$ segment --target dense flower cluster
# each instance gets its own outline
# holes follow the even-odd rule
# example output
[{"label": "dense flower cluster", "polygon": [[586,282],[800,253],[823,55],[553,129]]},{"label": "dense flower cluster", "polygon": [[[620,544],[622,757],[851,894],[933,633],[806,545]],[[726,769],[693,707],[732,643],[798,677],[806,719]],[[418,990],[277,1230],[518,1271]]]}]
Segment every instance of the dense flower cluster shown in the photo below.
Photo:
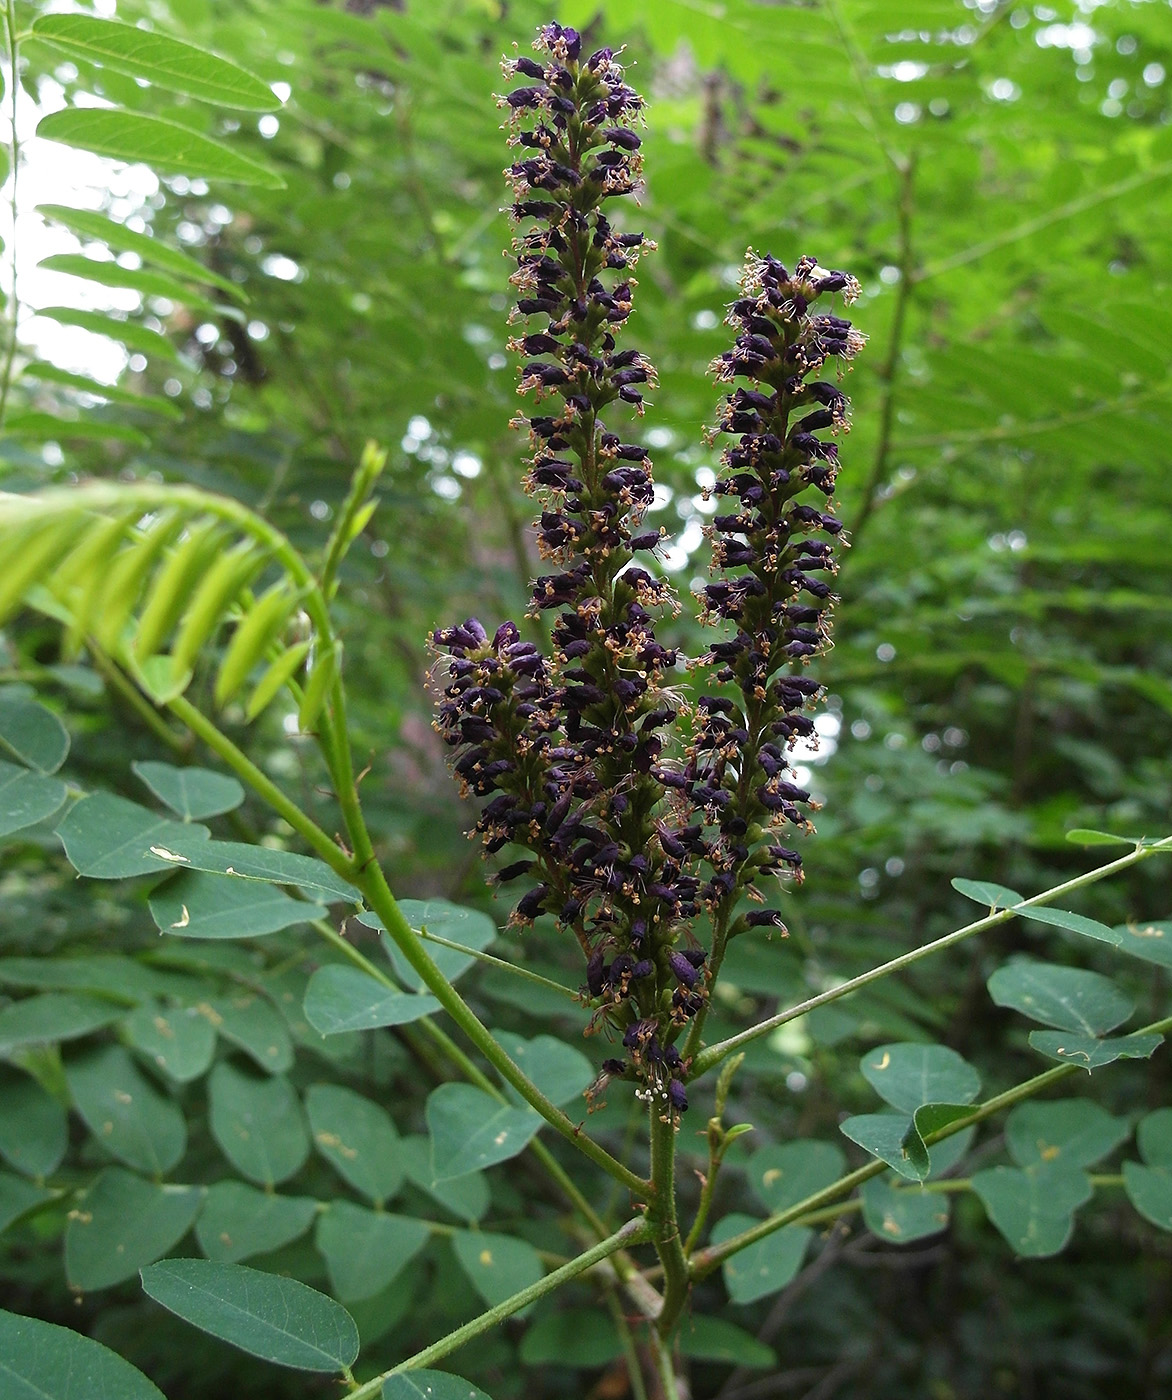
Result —
[{"label": "dense flower cluster", "polygon": [[[632,306],[634,263],[651,246],[642,234],[617,231],[602,206],[637,189],[642,165],[635,122],[643,104],[609,48],[583,57],[578,33],[551,23],[538,33],[537,57],[508,60],[504,71],[529,80],[501,100],[510,112],[511,143],[526,153],[505,171],[514,191],[516,318],[528,323],[510,344],[524,359],[519,393],[534,396],[534,412],[517,420],[531,441],[525,488],[539,500],[538,546],[552,568],[533,583],[534,614],[553,613],[549,659],[507,622],[491,638],[476,620],[436,632],[443,692],[436,721],[467,792],[487,799],[476,824],[490,854],[512,845],[527,853],[498,872],[499,882],[531,881],[511,916],[520,925],[547,914],[577,937],[586,961],[583,997],[626,1053],[604,1061],[604,1077],[630,1078],[666,1118],[687,1107],[681,1035],[705,1009],[712,963],[692,931],[701,912],[727,910],[759,871],[798,864],[796,854],[771,844],[755,849],[754,831],[796,814],[805,794],[783,781],[785,744],[810,724],[799,712],[817,687],[777,671],[817,649],[830,588],[807,573],[831,567],[825,550],[804,537],[838,522],[791,501],[807,484],[833,490],[834,449],[813,434],[844,417],[845,400],[828,386],[805,380],[829,355],[853,353],[854,333],[833,317],[809,317],[807,304],[823,290],[850,290],[850,280],[800,262],[792,283],[771,259],[754,265],[754,281],[733,310],[745,331],[725,366],[726,377],[747,373],[775,392],[736,391],[721,426],[743,435],[718,490],[740,496],[741,514],[718,518],[715,563],[728,577],[708,587],[707,610],[737,623],[736,637],[711,648],[718,681],[738,684],[742,701],[705,696],[693,721],[673,680],[678,654],[656,638],[656,615],[676,606],[670,588],[635,561],[660,541],[642,522],[654,492],[647,450],[608,427],[601,415],[614,404],[643,412],[643,391],[655,384],[654,368],[638,350],[617,346]],[[680,723],[692,723],[694,744],[682,761],[664,750]],[[818,409],[790,428],[790,413],[807,402]]]},{"label": "dense flower cluster", "polygon": [[[817,378],[828,360],[850,361],[865,340],[844,318],[809,310],[822,295],[837,292],[849,303],[859,286],[847,273],[824,271],[813,257],[799,258],[792,275],[774,257],[749,255],[741,287],[728,319],[738,332],[736,343],[711,365],[718,381],[749,380],[752,388],[737,387],[724,401],[715,432],[739,439],[723,453],[724,473],[713,489],[736,508],[716,515],[709,529],[717,578],[700,595],[706,620],[732,622],[735,635],[712,646],[705,660],[716,665],[715,681],[734,688],[735,696],[704,696],[699,700],[697,730],[687,768],[689,797],[718,834],[708,849],[713,874],[702,892],[720,938],[729,911],[760,875],[770,872],[801,874],[801,856],[772,835],[784,823],[803,827],[810,794],[792,782],[785,755],[792,740],[813,736],[813,724],[804,712],[821,691],[817,682],[793,672],[827,645],[835,558],[831,541],[842,529],[834,514],[798,500],[811,487],[828,499],[834,490],[838,466],[838,446],[818,433],[846,430],[848,401],[837,384]],[[728,933],[750,926],[782,925],[779,911],[766,908],[747,913]]]}]

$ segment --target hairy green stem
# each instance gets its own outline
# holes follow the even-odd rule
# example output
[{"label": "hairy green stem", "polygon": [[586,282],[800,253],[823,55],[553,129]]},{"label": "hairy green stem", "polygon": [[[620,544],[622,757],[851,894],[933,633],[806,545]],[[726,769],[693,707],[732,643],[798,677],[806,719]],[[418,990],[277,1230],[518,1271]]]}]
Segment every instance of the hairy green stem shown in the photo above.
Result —
[{"label": "hairy green stem", "polygon": [[[889,1170],[887,1162],[876,1159],[810,1196],[722,1243],[699,1252],[692,1258],[691,1271],[694,1280],[702,1279],[718,1268],[726,1259],[787,1225],[803,1220],[808,1223],[812,1213],[846,1195],[871,1178]],[[924,1137],[924,1143],[930,1146],[1025,1100],[1080,1071],[1081,1067],[1073,1064],[1063,1064],[1046,1071],[986,1101],[961,1118]],[[1172,1016],[1144,1026],[1137,1034],[1165,1034],[1172,1030]]]},{"label": "hairy green stem", "polygon": [[664,1272],[664,1304],[655,1324],[663,1339],[672,1336],[688,1297],[690,1283],[687,1260],[683,1249],[677,1215],[674,1174],[676,1146],[676,1126],[670,1105],[661,1105],[653,1099],[650,1108],[651,1203],[648,1218],[654,1230],[654,1244]]},{"label": "hairy green stem", "polygon": [[513,1314],[607,1259],[619,1250],[647,1242],[651,1236],[650,1226],[642,1219],[631,1219],[617,1232],[534,1284],[522,1290],[398,1365],[351,1391],[349,1400],[365,1400],[378,1394],[384,1381],[390,1376],[407,1371],[426,1368],[497,1325]]},{"label": "hairy green stem", "polygon": [[1138,863],[1158,853],[1172,851],[1172,837],[1158,843],[1136,848],[1125,856],[1065,882],[1008,909],[1000,910],[929,943],[893,959],[769,1018],[723,1041],[706,1048],[695,1057],[689,1079],[697,1078],[740,1047],[817,1008],[838,999],[980,932],[1008,921],[1030,906],[1047,904],[1057,897],[1089,885]]}]

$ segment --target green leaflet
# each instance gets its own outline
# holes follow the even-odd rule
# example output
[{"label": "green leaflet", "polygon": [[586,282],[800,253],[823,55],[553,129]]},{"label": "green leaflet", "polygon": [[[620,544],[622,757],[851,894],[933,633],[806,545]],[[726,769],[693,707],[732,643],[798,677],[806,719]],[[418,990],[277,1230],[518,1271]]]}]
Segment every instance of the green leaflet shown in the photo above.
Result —
[{"label": "green leaflet", "polygon": [[175,1007],[149,1001],[137,1008],[122,1023],[122,1030],[128,1044],[157,1069],[178,1083],[186,1083],[198,1078],[209,1068],[215,1051],[216,1033],[207,1017],[195,1006]]},{"label": "green leaflet", "polygon": [[996,970],[988,981],[989,994],[997,1005],[1012,1008],[1046,1025],[1092,1037],[1104,1034],[1125,1021],[1134,1011],[1134,1003],[1106,977],[1090,971],[1019,959]]},{"label": "green leaflet", "polygon": [[301,1167],[309,1153],[310,1140],[299,1101],[287,1080],[280,1076],[257,1078],[238,1069],[229,1062],[221,1062],[208,1079],[211,1133],[232,1165],[247,1179],[270,1188],[289,1178]]},{"label": "green leaflet", "polygon": [[184,1115],[172,1099],[165,1097],[141,1071],[128,1051],[117,1045],[109,1045],[67,1061],[65,1073],[74,1104],[96,1141],[117,1159],[147,1175],[162,1176],[179,1162],[186,1148],[187,1136]]},{"label": "green leaflet", "polygon": [[1061,1163],[1038,1162],[1025,1169],[997,1167],[974,1174],[971,1187],[981,1200],[991,1220],[1017,1254],[1029,1257],[1044,1257],[1060,1252],[1072,1234],[1075,1211],[1091,1197],[1093,1189],[1085,1173]]},{"label": "green leaflet", "polygon": [[326,1261],[333,1294],[344,1301],[367,1299],[380,1292],[394,1280],[427,1243],[429,1232],[424,1222],[409,1217],[368,1210],[340,1198],[332,1201],[319,1218],[315,1238],[318,1249]]},{"label": "green leaflet", "polygon": [[[748,1304],[778,1291],[792,1281],[800,1269],[814,1231],[806,1227],[791,1225],[782,1228],[728,1257],[722,1265],[723,1278],[731,1301],[738,1304]],[[732,1213],[721,1218],[713,1228],[710,1242],[719,1244],[760,1223],[759,1219],[740,1213]]]},{"label": "green leaflet", "polygon": [[298,1238],[307,1231],[318,1213],[318,1204],[313,1198],[285,1196],[259,1190],[240,1182],[225,1180],[216,1183],[208,1189],[206,1202],[198,1218],[195,1231],[200,1247],[208,1258],[216,1262],[237,1263],[256,1255],[270,1252]]},{"label": "green leaflet", "polygon": [[268,85],[245,69],[202,48],[161,33],[110,20],[78,14],[51,14],[40,17],[33,25],[33,35],[72,57],[99,65],[158,86],[225,107],[265,112],[281,105]]},{"label": "green leaflet", "polygon": [[842,1175],[846,1168],[846,1157],[836,1144],[816,1141],[805,1141],[761,1148],[750,1159],[748,1166],[749,1187],[769,1212],[776,1213],[785,1210],[830,1185]]},{"label": "green leaflet", "polygon": [[106,1169],[89,1188],[68,1221],[65,1238],[65,1267],[70,1286],[84,1290],[102,1289],[124,1281],[171,1249],[187,1232],[204,1202],[204,1187],[164,1185],[149,1182],[116,1166]]},{"label": "green leaflet", "polygon": [[428,1096],[426,1115],[431,1139],[432,1180],[439,1182],[509,1160],[523,1150],[541,1127],[542,1119],[531,1108],[517,1108],[502,1104],[480,1089],[465,1084],[444,1083]]},{"label": "green leaflet", "polygon": [[120,1400],[165,1400],[160,1391],[143,1374],[110,1349],[67,1328],[0,1310],[0,1389],[8,1400],[97,1400],[97,1396]]},{"label": "green leaflet", "polygon": [[187,1322],[265,1360],[298,1369],[319,1372],[340,1372],[356,1359],[360,1344],[357,1329],[350,1315],[334,1300],[292,1279],[283,1278],[238,1265],[191,1259],[167,1260],[142,1270],[142,1285],[149,1296]]},{"label": "green leaflet", "polygon": [[339,1085],[318,1084],[310,1087],[305,1096],[305,1104],[315,1147],[348,1183],[379,1206],[395,1196],[403,1182],[404,1172],[401,1160],[399,1135],[388,1113],[378,1105],[354,1091]]},{"label": "green leaflet", "polygon": [[55,773],[62,765],[69,751],[70,741],[67,730],[55,714],[40,704],[10,697],[6,692],[0,691],[0,751],[18,759],[24,766],[44,775]]},{"label": "green leaflet", "polygon": [[243,803],[245,796],[243,786],[235,777],[199,767],[180,767],[157,761],[134,761],[132,770],[157,798],[186,821],[201,820],[233,810]]},{"label": "green leaflet", "polygon": [[271,884],[200,871],[183,871],[154,891],[149,902],[151,913],[161,932],[185,938],[206,939],[238,939],[264,936],[294,925],[323,917],[326,911],[323,906],[292,898]]},{"label": "green leaflet", "polygon": [[50,1175],[64,1159],[68,1139],[67,1116],[61,1105],[33,1077],[5,1069],[0,1074],[0,1155],[16,1170],[37,1179]]},{"label": "green leaflet", "polygon": [[387,987],[359,968],[336,964],[331,964],[314,971],[305,992],[304,1011],[309,1024],[323,1036],[407,1024],[439,1010],[439,1004],[432,996],[400,992]]},{"label": "green leaflet", "polygon": [[900,1111],[911,1112],[922,1105],[939,1102],[970,1103],[980,1090],[980,1076],[960,1055],[944,1046],[903,1043],[880,1046],[863,1057],[859,1066],[865,1078],[886,1102]]},{"label": "green leaflet", "polygon": [[0,838],[32,826],[54,815],[66,801],[66,788],[63,782],[0,760]]},{"label": "green leaflet", "polygon": [[30,1046],[61,1042],[79,1038],[120,1018],[123,1008],[108,1001],[93,997],[63,993],[50,992],[25,998],[0,1009],[0,1055],[9,1055],[14,1051]]},{"label": "green leaflet", "polygon": [[82,798],[71,807],[57,829],[67,857],[80,874],[97,879],[117,879],[174,868],[174,863],[154,851],[168,852],[173,843],[181,839],[189,845],[206,841],[210,834],[206,827],[178,822],[159,816],[148,809],[113,794],[99,792]]},{"label": "green leaflet", "polygon": [[897,1186],[883,1175],[866,1181],[861,1188],[864,1222],[876,1237],[895,1244],[906,1244],[939,1233],[949,1225],[950,1203],[947,1195],[910,1186]]},{"label": "green leaflet", "polygon": [[229,147],[179,123],[119,108],[70,108],[43,116],[37,127],[37,135],[120,161],[145,163],[160,172],[277,189],[284,188],[284,181],[275,171]]},{"label": "green leaflet", "polygon": [[491,1400],[484,1392],[458,1377],[447,1373],[431,1370],[415,1370],[390,1377],[383,1383],[382,1400]]},{"label": "green leaflet", "polygon": [[[486,1305],[491,1307],[503,1302],[514,1294],[537,1282],[544,1276],[545,1270],[537,1253],[525,1240],[511,1236],[477,1231],[460,1231],[451,1236],[451,1244],[461,1268]],[[531,1308],[524,1309],[515,1315],[524,1318]]]},{"label": "green leaflet", "polygon": [[262,1069],[269,1073],[278,1074],[289,1070],[293,1064],[292,1042],[284,1020],[268,1000],[259,994],[246,992],[227,998],[213,999],[200,1005],[200,1009],[221,1036],[243,1051]]}]

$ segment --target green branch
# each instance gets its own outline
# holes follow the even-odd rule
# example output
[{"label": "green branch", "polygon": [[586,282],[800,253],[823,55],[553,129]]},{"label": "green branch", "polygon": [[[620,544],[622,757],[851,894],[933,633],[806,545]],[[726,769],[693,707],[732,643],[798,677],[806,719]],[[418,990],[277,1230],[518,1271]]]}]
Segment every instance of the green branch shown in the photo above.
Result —
[{"label": "green branch", "polygon": [[532,1285],[522,1290],[398,1365],[372,1379],[351,1392],[347,1400],[366,1400],[377,1395],[387,1377],[407,1371],[426,1368],[492,1328],[523,1308],[592,1268],[620,1250],[647,1242],[652,1234],[644,1219],[632,1219],[614,1234]]},{"label": "green branch", "polygon": [[1172,852],[1172,836],[1157,844],[1138,847],[1127,855],[1023,901],[1012,908],[1000,910],[887,962],[768,1018],[741,1032],[700,1052],[695,1058],[689,1078],[694,1079],[712,1068],[732,1052],[795,1019],[964,940],[974,934],[1007,922],[1029,907],[1048,903],[1057,897],[1089,885],[1138,863],[1160,852]]},{"label": "green branch", "polygon": [[[699,1252],[692,1259],[691,1272],[694,1280],[702,1279],[719,1268],[725,1259],[788,1225],[805,1219],[820,1208],[830,1205],[870,1179],[888,1170],[888,1164],[879,1158],[844,1176],[830,1185],[722,1243]],[[930,1146],[967,1129],[1079,1072],[1082,1067],[1072,1064],[1063,1064],[1046,1071],[978,1105],[963,1117],[923,1137],[924,1144]],[[1172,1016],[1144,1026],[1137,1034],[1165,1034],[1172,1030]]]}]

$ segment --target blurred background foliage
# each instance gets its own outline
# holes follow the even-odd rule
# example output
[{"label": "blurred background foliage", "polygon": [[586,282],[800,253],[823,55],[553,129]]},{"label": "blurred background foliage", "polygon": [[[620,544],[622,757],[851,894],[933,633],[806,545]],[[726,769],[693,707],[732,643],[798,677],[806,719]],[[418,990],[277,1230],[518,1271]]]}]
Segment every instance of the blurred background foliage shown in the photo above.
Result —
[{"label": "blurred background foliage", "polygon": [[[0,487],[20,491],[89,474],[191,481],[259,506],[306,551],[321,546],[365,438],[390,449],[379,509],[346,564],[338,603],[365,803],[396,893],[476,904],[499,917],[429,719],[427,631],[474,612],[488,625],[522,613],[535,558],[520,477],[513,359],[505,354],[508,272],[498,58],[550,16],[585,28],[588,43],[627,43],[635,83],[650,96],[640,221],[659,247],[643,264],[630,338],[660,367],[661,385],[640,427],[655,459],[666,566],[686,603],[705,572],[704,487],[718,459],[701,437],[717,400],[705,367],[728,339],[721,321],[746,247],[853,271],[864,287],[852,317],[871,339],[846,385],[855,405],[839,498],[849,533],[819,752],[804,759],[825,808],[806,850],[808,881],[787,902],[788,942],[743,941],[730,956],[710,1037],[967,921],[971,909],[948,886],[951,874],[991,878],[1032,894],[1089,865],[1063,833],[1087,825],[1136,835],[1166,833],[1172,794],[1172,497],[1169,490],[1172,334],[1172,14],[1164,1],[1036,5],[958,0],[569,0],[549,7],[524,0],[117,0],[117,18],[150,24],[233,57],[291,95],[276,116],[214,115],[156,89],[133,94],[139,108],[200,124],[279,170],[285,189],[238,188],[181,179],[116,185],[105,211],[187,251],[248,296],[244,309],[132,295],[117,314],[165,337],[177,356],[49,336],[26,304],[23,337],[43,359],[163,400],[172,417],[26,371],[12,387],[14,408],[80,423],[48,433],[34,416],[0,443]],[[1064,1256],[1016,1265],[971,1199],[959,1202],[948,1234],[898,1251],[863,1233],[825,1237],[798,1284],[775,1300],[733,1309],[714,1280],[697,1304],[760,1334],[781,1358],[764,1376],[697,1361],[695,1395],[1070,1399],[1165,1395],[1172,1384],[1172,1246],[1107,1192],[1084,1215]],[[857,1056],[884,1039],[943,1039],[1002,1088],[1038,1068],[1021,1028],[989,1002],[983,982],[996,962],[1019,948],[1096,968],[1109,957],[1016,923],[754,1046],[733,1092],[757,1146],[803,1133],[835,1138],[838,1112],[870,1104]],[[149,1371],[171,1396],[305,1395],[314,1383],[274,1375],[145,1311],[135,1285],[70,1301],[53,1243],[64,1221],[42,1217],[0,1239],[0,1281],[11,1307],[92,1331]],[[141,895],[116,902],[70,880],[48,835],[6,847],[0,887],[0,947],[6,955],[134,950],[156,938]],[[70,714],[77,780],[140,798],[128,761],[174,755],[88,668],[62,660],[56,631],[28,621],[8,634],[2,675]],[[456,1365],[504,1397],[627,1394],[601,1343],[584,1368],[515,1366],[523,1325],[513,1324]],[[468,1285],[440,1250],[368,1327],[393,1360],[470,1310]],[[402,1131],[421,1126],[414,1074],[392,1035],[379,1032],[360,1056],[333,1056],[328,1076],[394,1102]],[[22,84],[42,111],[81,95],[122,102],[127,81],[29,42]],[[333,830],[309,751],[272,715],[240,740]],[[1163,863],[1089,889],[1078,908],[1108,923],[1172,915]],[[466,984],[497,1023],[575,1035],[583,1020],[490,972]],[[1161,1054],[1095,1081],[1114,1112],[1135,1114],[1168,1101],[1169,1065]],[[280,934],[254,960],[213,971],[265,989],[311,956],[298,936]],[[537,931],[496,950],[574,982],[577,956]],[[527,1181],[494,1178],[494,1220],[521,1219],[542,1240]],[[1167,970],[1133,963],[1119,977],[1152,1016],[1166,1005]],[[194,1102],[191,1179],[214,1179],[213,1150]],[[25,152],[39,191],[52,190],[55,146],[37,140]],[[273,1258],[312,1283],[321,1271],[304,1242]],[[743,1206],[744,1182],[731,1155],[720,1204]],[[696,651],[705,640],[685,605],[673,639]],[[613,1102],[597,1128],[622,1134],[627,1105]],[[296,1071],[307,1084],[326,1071],[306,1048]],[[281,840],[248,805],[241,829]],[[17,243],[41,236],[31,213],[17,222]],[[701,1091],[681,1141],[708,1116]]]}]

